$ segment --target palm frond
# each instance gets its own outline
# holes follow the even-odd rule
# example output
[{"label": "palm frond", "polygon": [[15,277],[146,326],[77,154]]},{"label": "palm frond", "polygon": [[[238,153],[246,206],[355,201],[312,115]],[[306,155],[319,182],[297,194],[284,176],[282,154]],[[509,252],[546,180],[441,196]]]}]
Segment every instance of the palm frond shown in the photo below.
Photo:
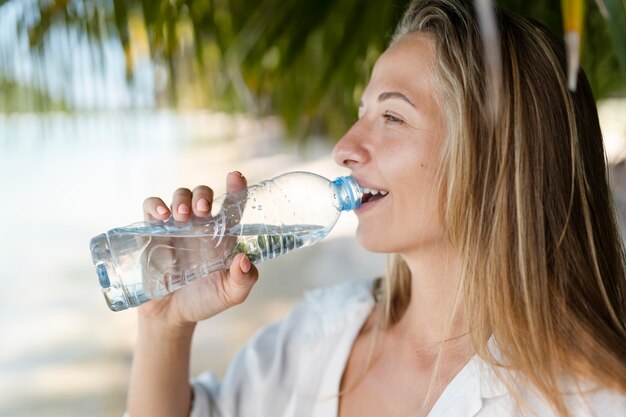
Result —
[{"label": "palm frond", "polygon": [[[149,57],[154,66],[167,71],[167,89],[159,92],[157,103],[175,107],[180,102],[230,111],[250,111],[280,115],[294,134],[301,136],[314,131],[335,135],[345,129],[353,118],[356,105],[375,59],[384,49],[395,26],[409,0],[321,0],[313,1],[291,0],[105,0],[97,2],[86,0],[57,0],[50,2],[32,0],[33,10],[25,9],[25,16],[15,23],[18,36],[27,36],[34,54],[55,46],[49,43],[48,34],[56,28],[76,30],[85,36],[94,50],[94,61],[104,61],[103,45],[115,39],[124,51],[128,84],[132,86],[136,69],[133,32],[129,25],[139,17],[145,27]],[[585,11],[582,62],[598,98],[626,91],[626,16],[623,0],[597,0],[589,3]],[[500,6],[539,20],[558,33],[564,31],[560,0],[530,2],[523,0],[496,0]],[[12,2],[0,0],[0,8]],[[183,37],[184,29],[192,35]]]}]

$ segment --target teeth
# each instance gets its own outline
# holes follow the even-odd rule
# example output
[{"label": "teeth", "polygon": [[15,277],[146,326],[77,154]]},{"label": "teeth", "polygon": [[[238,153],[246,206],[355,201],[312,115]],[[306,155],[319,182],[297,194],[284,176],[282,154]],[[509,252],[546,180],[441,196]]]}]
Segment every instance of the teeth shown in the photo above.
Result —
[{"label": "teeth", "polygon": [[380,193],[380,194],[384,196],[388,194],[388,191],[374,189],[366,188],[362,188],[362,190],[363,194],[367,194],[376,195]]}]

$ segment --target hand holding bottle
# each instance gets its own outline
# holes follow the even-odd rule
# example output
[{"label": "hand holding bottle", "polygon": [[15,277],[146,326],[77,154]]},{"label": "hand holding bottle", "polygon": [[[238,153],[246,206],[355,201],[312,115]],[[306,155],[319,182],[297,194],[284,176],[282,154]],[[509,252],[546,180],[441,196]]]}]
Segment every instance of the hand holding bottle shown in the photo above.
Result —
[{"label": "hand holding bottle", "polygon": [[[244,253],[238,253],[233,259],[228,270],[219,270],[210,274],[207,278],[191,282],[178,290],[163,297],[152,300],[139,307],[140,316],[157,319],[163,324],[183,325],[200,321],[215,315],[228,308],[244,301],[258,277],[258,271]],[[153,197],[145,200],[143,208],[146,221],[167,220],[171,217],[178,222],[187,222],[195,218],[202,218],[210,216],[213,199],[213,191],[207,186],[198,186],[192,191],[182,188],[175,191],[170,210],[160,198]],[[229,195],[235,195],[247,186],[245,178],[239,172],[232,172],[227,177],[227,191]],[[175,257],[180,257],[182,253],[176,253]]]}]

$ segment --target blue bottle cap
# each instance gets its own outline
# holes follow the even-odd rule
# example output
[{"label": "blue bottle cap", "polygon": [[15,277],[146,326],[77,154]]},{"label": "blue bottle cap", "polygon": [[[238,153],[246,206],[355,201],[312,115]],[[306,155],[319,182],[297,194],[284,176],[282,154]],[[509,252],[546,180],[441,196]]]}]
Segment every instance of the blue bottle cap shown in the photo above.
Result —
[{"label": "blue bottle cap", "polygon": [[336,194],[340,211],[346,211],[353,210],[359,207],[362,202],[363,193],[360,186],[352,176],[343,176],[332,181],[332,185]]}]

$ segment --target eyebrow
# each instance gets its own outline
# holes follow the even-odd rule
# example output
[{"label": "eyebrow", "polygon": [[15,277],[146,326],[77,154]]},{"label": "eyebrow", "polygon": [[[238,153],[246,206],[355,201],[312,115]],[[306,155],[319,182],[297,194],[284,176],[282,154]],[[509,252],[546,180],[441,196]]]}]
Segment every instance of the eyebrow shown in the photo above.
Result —
[{"label": "eyebrow", "polygon": [[[384,92],[379,95],[377,100],[379,103],[390,99],[399,99],[403,101],[404,101],[410,105],[415,108],[414,104],[408,97],[401,93],[399,92],[391,91],[389,92]],[[362,100],[361,99],[358,106],[359,108],[364,106],[364,104]]]},{"label": "eyebrow", "polygon": [[381,102],[390,99],[399,99],[406,102],[407,103],[413,107],[415,107],[414,103],[407,97],[403,94],[399,92],[392,91],[390,92],[385,92],[381,93],[378,97],[378,102]]}]

